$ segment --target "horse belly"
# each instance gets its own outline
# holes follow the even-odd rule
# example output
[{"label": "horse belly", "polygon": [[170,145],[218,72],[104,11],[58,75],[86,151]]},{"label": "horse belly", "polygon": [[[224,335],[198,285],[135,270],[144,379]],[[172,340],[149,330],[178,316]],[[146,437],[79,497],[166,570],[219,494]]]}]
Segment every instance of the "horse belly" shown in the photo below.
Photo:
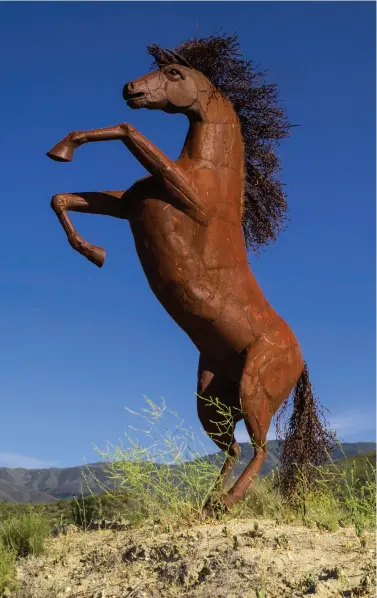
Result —
[{"label": "horse belly", "polygon": [[176,280],[170,281],[159,298],[161,302],[170,315],[188,335],[200,352],[219,361],[225,361],[240,353],[249,344],[253,342],[256,338],[248,309],[223,292],[221,288],[215,287],[210,281],[201,278],[189,280],[180,285]]},{"label": "horse belly", "polygon": [[211,350],[224,357],[242,350],[252,339],[251,327],[245,309],[235,302],[230,303],[229,298],[222,288],[216,284],[202,263],[180,240],[178,235],[170,235],[170,243],[160,237],[160,242],[154,237],[153,242],[144,236],[142,241],[135,243],[139,258],[151,290],[175,322],[185,331],[199,350],[207,352]]},{"label": "horse belly", "polygon": [[[211,269],[208,264],[203,249],[208,243],[205,230],[175,208],[155,199],[145,200],[136,218],[129,219],[138,255],[151,290],[172,318],[186,333],[201,353],[214,355],[218,361],[224,361],[239,353],[256,338],[255,321],[255,312],[263,311],[263,306],[250,306],[256,299],[258,304],[261,298],[251,295],[250,281],[241,267]],[[240,293],[240,276],[245,288]]]}]

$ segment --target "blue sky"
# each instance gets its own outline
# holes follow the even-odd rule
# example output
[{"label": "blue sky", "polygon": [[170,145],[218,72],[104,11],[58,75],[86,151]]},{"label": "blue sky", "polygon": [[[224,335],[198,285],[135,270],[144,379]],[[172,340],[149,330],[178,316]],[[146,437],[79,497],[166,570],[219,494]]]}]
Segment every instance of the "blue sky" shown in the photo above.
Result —
[{"label": "blue sky", "polygon": [[[91,444],[117,443],[132,422],[126,407],[138,412],[144,405],[144,395],[157,402],[162,398],[200,435],[195,394],[198,353],[183,332],[171,321],[149,289],[137,258],[128,223],[89,215],[73,215],[77,228],[86,239],[107,249],[108,258],[102,271],[71,250],[49,205],[52,194],[82,190],[127,189],[145,171],[119,142],[92,144],[79,150],[71,164],[53,163],[44,153],[67,133],[130,121],[172,158],[178,156],[187,126],[185,117],[145,111],[131,111],[121,98],[124,83],[148,72],[151,61],[144,48],[152,42],[171,47],[194,35],[205,36],[219,31],[238,32],[243,54],[268,71],[267,79],[279,84],[281,97],[291,121],[300,125],[280,147],[290,210],[289,228],[258,259],[250,255],[252,267],[270,302],[292,326],[302,346],[316,393],[330,412],[329,419],[345,441],[375,440],[375,5],[368,2],[291,2],[213,3],[204,2],[44,3],[1,3],[0,8],[0,53],[3,57],[0,102],[2,121],[0,132],[2,216],[0,300],[1,377],[0,465],[33,467],[74,465],[97,460]],[[247,440],[242,425],[237,433],[239,440]]]}]

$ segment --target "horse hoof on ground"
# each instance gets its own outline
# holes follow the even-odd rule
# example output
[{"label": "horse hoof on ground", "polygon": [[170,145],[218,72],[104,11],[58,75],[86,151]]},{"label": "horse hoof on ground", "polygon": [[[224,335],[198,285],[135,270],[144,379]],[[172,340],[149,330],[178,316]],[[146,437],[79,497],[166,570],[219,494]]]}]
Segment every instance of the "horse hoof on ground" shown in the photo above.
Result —
[{"label": "horse hoof on ground", "polygon": [[221,499],[215,501],[211,500],[207,501],[202,510],[201,517],[202,522],[207,519],[218,519],[229,510],[227,508],[223,503]]},{"label": "horse hoof on ground", "polygon": [[230,494],[224,494],[220,497],[220,501],[223,509],[227,511],[231,510],[235,504],[235,501],[228,495]]}]

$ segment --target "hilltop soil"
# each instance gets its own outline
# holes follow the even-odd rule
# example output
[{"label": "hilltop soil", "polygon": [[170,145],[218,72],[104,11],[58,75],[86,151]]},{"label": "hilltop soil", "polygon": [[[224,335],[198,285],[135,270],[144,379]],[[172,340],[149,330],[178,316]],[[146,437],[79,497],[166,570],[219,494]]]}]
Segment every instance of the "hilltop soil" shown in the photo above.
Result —
[{"label": "hilltop soil", "polygon": [[151,527],[127,531],[102,530],[83,533],[72,527],[71,532],[48,540],[46,554],[41,557],[21,560],[17,569],[21,587],[14,598],[264,598],[293,598],[314,595],[320,598],[334,597],[375,596],[375,538],[370,534],[360,541],[352,528],[342,528],[335,532],[313,530],[303,526],[279,525],[269,520],[230,520],[226,522],[205,523],[175,532],[162,532]]}]

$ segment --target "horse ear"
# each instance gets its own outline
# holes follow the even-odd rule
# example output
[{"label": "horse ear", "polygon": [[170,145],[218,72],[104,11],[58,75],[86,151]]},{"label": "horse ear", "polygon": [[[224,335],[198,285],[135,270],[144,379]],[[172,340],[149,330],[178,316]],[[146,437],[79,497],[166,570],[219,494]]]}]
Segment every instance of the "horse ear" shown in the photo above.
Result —
[{"label": "horse ear", "polygon": [[159,54],[158,61],[160,65],[167,65],[171,63],[171,60],[169,56],[166,51],[161,48],[159,48]]},{"label": "horse ear", "polygon": [[174,51],[169,49],[167,49],[167,53],[168,51],[175,59],[178,65],[179,64],[180,64],[189,68],[192,68],[188,61],[186,60],[180,55]]},{"label": "horse ear", "polygon": [[149,46],[148,45],[147,49],[150,54],[154,57],[157,63],[161,66],[167,65],[171,63],[171,59],[167,53],[161,47],[156,44],[153,44]]}]

